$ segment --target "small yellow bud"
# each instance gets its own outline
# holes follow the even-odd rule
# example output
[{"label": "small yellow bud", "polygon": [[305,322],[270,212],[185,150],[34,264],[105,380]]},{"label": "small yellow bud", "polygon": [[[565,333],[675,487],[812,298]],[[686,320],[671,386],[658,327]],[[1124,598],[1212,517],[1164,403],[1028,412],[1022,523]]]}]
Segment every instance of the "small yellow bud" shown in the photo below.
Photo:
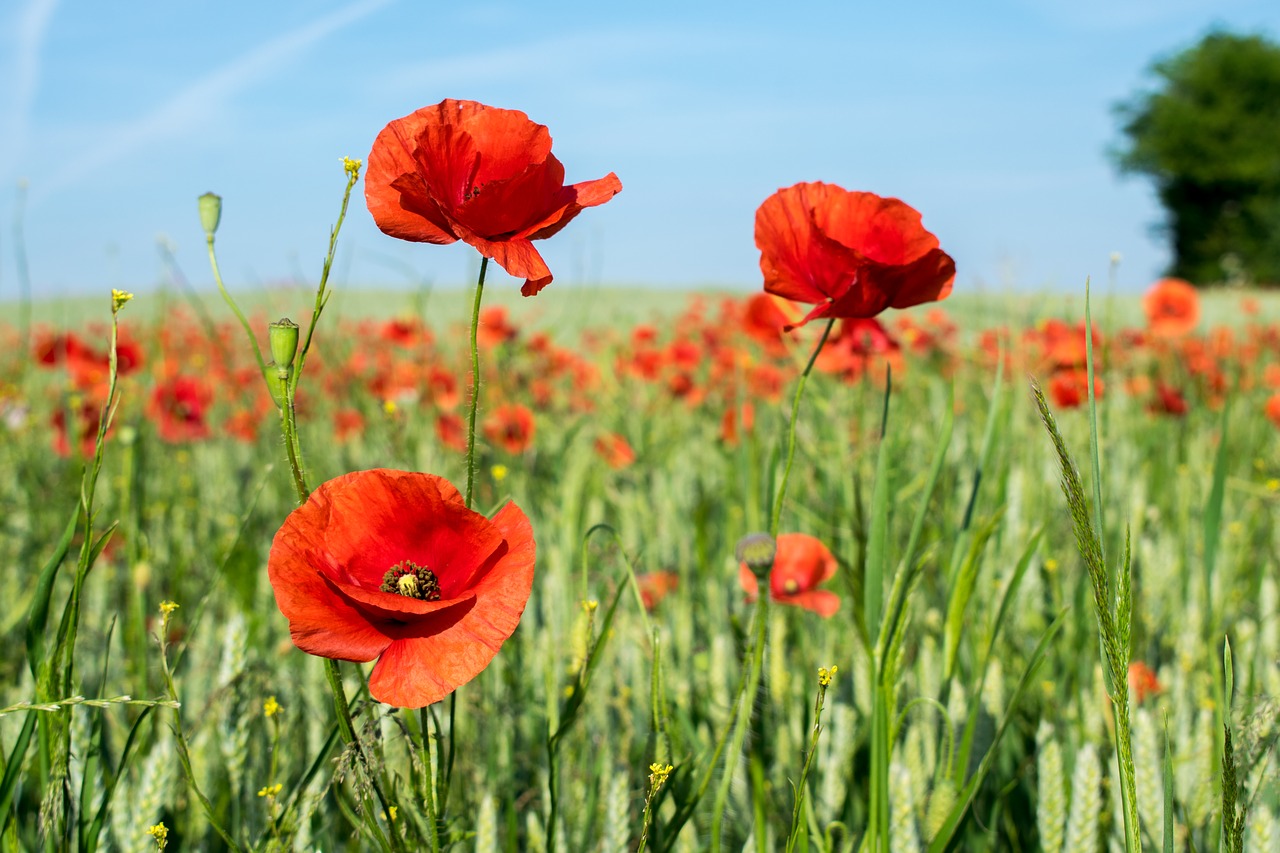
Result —
[{"label": "small yellow bud", "polygon": [[1053,573],[1059,568],[1059,562],[1055,559],[1051,558],[1047,558],[1043,565],[1046,572]]},{"label": "small yellow bud", "polygon": [[162,851],[167,847],[168,827],[162,822],[149,827],[145,832],[154,839],[157,849]]},{"label": "small yellow bud", "polygon": [[585,600],[581,602],[581,606],[584,612],[589,613],[596,611],[600,603],[596,600]]},{"label": "small yellow bud", "polygon": [[494,464],[491,469],[491,474],[495,482],[502,482],[506,477],[508,473],[508,467],[502,464]]},{"label": "small yellow bud", "polygon": [[343,169],[353,182],[359,178],[362,165],[362,161],[358,159],[354,159],[347,157],[342,157]]},{"label": "small yellow bud", "polygon": [[651,791],[656,791],[663,785],[674,768],[669,764],[654,763],[650,765],[650,773],[649,780]]},{"label": "small yellow bud", "polygon": [[221,207],[221,197],[211,192],[208,192],[199,197],[198,204],[201,224],[207,238],[212,239],[220,223]]},{"label": "small yellow bud", "polygon": [[159,609],[163,617],[169,617],[172,613],[178,609],[180,605],[175,602],[168,600],[160,602]]},{"label": "small yellow bud", "polygon": [[394,415],[397,410],[397,405],[392,399],[386,399],[383,404],[383,410],[388,415]]},{"label": "small yellow bud", "polygon": [[264,715],[269,718],[274,716],[282,711],[282,707],[278,702],[276,696],[271,696],[264,702],[263,709]]},{"label": "small yellow bud", "polygon": [[266,786],[259,790],[258,795],[259,797],[268,798],[268,797],[272,798],[276,796],[281,792],[283,787],[282,783],[276,783],[273,785]]},{"label": "small yellow bud", "polygon": [[825,667],[820,667],[818,671],[818,678],[820,686],[824,688],[830,686],[834,677],[838,671],[838,666],[834,665],[829,668]]},{"label": "small yellow bud", "polygon": [[1275,492],[1280,491],[1280,479],[1276,478],[1271,478],[1266,481],[1266,487],[1268,491]]},{"label": "small yellow bud", "polygon": [[[394,805],[388,806],[389,820],[393,822],[397,819],[398,807]],[[359,164],[357,160],[357,170]]]},{"label": "small yellow bud", "polygon": [[132,293],[112,288],[112,310],[113,314],[117,314],[126,303],[133,299]]}]

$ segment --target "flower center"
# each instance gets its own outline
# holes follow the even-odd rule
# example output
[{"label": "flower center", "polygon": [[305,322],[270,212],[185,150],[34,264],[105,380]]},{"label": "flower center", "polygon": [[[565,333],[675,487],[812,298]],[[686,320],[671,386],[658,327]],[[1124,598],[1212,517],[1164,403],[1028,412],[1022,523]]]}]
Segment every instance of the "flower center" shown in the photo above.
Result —
[{"label": "flower center", "polygon": [[380,590],[387,593],[397,594],[423,601],[435,601],[441,598],[438,580],[434,572],[427,568],[406,560],[394,566],[385,573]]},{"label": "flower center", "polygon": [[783,586],[785,594],[796,594],[799,590],[799,583],[794,579],[789,579],[784,582]]}]

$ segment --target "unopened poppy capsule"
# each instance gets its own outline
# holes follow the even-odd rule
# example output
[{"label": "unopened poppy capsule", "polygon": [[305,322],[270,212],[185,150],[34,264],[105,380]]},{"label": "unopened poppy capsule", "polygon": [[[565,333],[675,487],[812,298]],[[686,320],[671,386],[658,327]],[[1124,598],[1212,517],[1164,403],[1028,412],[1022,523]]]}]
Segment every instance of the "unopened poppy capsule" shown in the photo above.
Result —
[{"label": "unopened poppy capsule", "polygon": [[776,554],[777,546],[776,540],[767,533],[751,533],[739,540],[736,546],[736,556],[739,562],[745,564],[758,579],[762,580],[767,577],[773,566]]},{"label": "unopened poppy capsule", "polygon": [[199,197],[198,202],[200,221],[207,237],[211,239],[215,234],[220,222],[221,208],[221,197],[211,192],[207,192]]},{"label": "unopened poppy capsule", "polygon": [[287,317],[269,324],[269,343],[272,357],[276,365],[288,371],[292,366],[296,353],[299,337],[299,326]]},{"label": "unopened poppy capsule", "polygon": [[277,407],[283,409],[287,401],[287,391],[288,369],[280,369],[274,362],[270,362],[266,365],[264,376],[271,396]]}]

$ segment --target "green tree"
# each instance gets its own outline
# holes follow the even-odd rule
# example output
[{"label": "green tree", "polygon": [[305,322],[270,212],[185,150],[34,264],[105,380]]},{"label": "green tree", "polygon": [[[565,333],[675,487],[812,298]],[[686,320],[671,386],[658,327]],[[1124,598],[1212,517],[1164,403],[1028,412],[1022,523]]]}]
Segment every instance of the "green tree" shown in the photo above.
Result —
[{"label": "green tree", "polygon": [[1260,283],[1280,284],[1280,46],[1264,37],[1212,31],[1193,47],[1154,63],[1150,70],[1159,84],[1114,107],[1127,140],[1112,153],[1121,171],[1152,177],[1167,215],[1161,229],[1170,239],[1173,256],[1170,273],[1202,284],[1240,277]]}]

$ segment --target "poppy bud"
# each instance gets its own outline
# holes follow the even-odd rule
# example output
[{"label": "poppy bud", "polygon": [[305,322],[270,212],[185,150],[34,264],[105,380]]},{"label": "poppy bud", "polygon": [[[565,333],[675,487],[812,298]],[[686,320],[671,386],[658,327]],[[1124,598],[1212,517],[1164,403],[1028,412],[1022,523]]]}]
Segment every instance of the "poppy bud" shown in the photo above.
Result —
[{"label": "poppy bud", "polygon": [[289,371],[294,360],[299,340],[299,326],[288,318],[283,318],[269,325],[269,344],[273,360],[277,366]]},{"label": "poppy bud", "polygon": [[201,223],[207,237],[211,239],[215,234],[220,222],[221,208],[221,197],[211,192],[207,192],[199,197],[198,204]]},{"label": "poppy bud", "polygon": [[745,564],[758,579],[762,580],[767,577],[773,566],[777,547],[776,539],[766,533],[752,533],[740,539],[736,545],[735,556],[739,562]]},{"label": "poppy bud", "polygon": [[264,376],[271,396],[277,407],[283,409],[287,401],[287,390],[288,368],[281,370],[273,361],[266,365]]}]

